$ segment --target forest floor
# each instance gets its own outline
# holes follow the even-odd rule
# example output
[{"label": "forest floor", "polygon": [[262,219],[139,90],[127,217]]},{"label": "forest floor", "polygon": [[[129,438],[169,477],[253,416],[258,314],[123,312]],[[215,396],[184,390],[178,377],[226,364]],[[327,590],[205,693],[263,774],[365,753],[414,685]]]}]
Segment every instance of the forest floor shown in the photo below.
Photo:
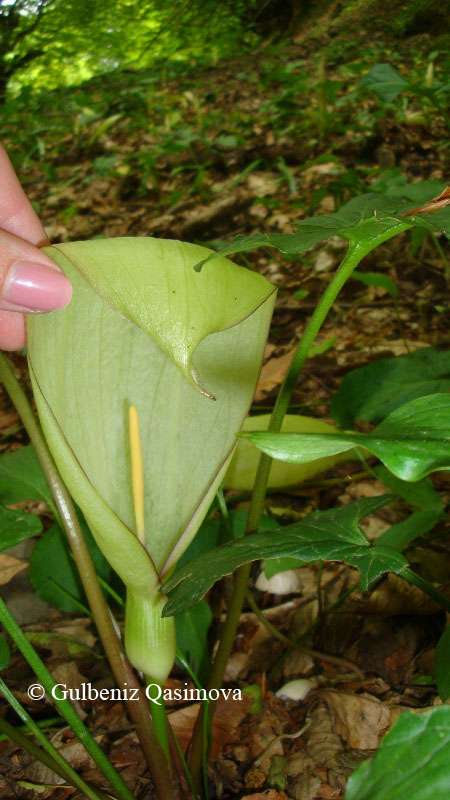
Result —
[{"label": "forest floor", "polygon": [[[239,234],[292,232],[291,223],[313,214],[330,213],[355,195],[408,181],[448,182],[449,154],[445,124],[436,112],[407,100],[383,107],[374,95],[357,93],[360,77],[373,62],[388,61],[417,76],[424,73],[432,43],[420,36],[421,59],[378,36],[347,64],[337,46],[326,42],[327,59],[321,59],[316,38],[300,38],[289,46],[276,46],[197,71],[109,75],[69,92],[60,90],[39,101],[17,102],[16,117],[2,124],[3,140],[53,242],[108,236],[154,236],[194,241],[212,247]],[[248,608],[243,614],[226,678],[227,686],[260,687],[257,703],[245,694],[243,701],[220,704],[214,723],[215,740],[210,769],[211,798],[258,800],[343,798],[347,777],[361,760],[371,755],[401,710],[427,708],[439,702],[435,682],[422,683],[423,676],[432,676],[434,651],[443,623],[442,610],[393,575],[381,580],[371,592],[353,591],[334,613],[326,611],[359,580],[357,571],[341,564],[329,563],[299,569],[300,588],[286,598],[255,591],[256,600],[269,621],[293,640],[313,622],[320,622],[304,643],[323,654],[316,657],[285,647]],[[384,357],[398,356],[429,345],[445,349],[450,343],[448,281],[440,247],[429,237],[418,243],[407,233],[378,248],[364,260],[361,271],[383,273],[398,285],[398,308],[387,290],[349,280],[318,337],[324,351],[309,360],[293,400],[295,411],[330,421],[329,403],[345,373]],[[345,242],[336,238],[298,258],[288,258],[266,248],[236,259],[261,272],[278,286],[278,300],[253,411],[270,409],[299,337],[319,297],[343,255]],[[109,685],[110,675],[90,619],[37,606],[37,617],[25,629],[57,680],[77,687],[84,679],[99,687]],[[139,798],[152,798],[151,784],[135,734],[120,703],[83,701],[77,705],[89,727]],[[267,512],[285,522],[301,514],[385,491],[356,465],[339,467],[311,483],[267,498]],[[78,796],[60,787],[54,775],[6,740],[0,743],[0,798],[58,798]],[[448,541],[442,536],[426,547],[417,544],[408,554],[411,562],[434,582],[448,583],[450,560]],[[32,675],[16,651],[5,676],[10,687],[35,718],[55,717],[48,700],[31,704],[25,693]],[[102,784],[95,767],[68,729],[56,725],[52,740],[85,779]],[[0,396],[0,451],[15,450],[27,441],[16,414],[3,392]],[[373,538],[405,516],[406,505],[400,501],[372,516],[369,536]],[[198,706],[177,704],[170,717],[182,745],[187,743]],[[304,700],[294,702],[276,696],[275,691],[294,678],[310,679],[312,688]],[[20,622],[30,621],[30,594],[19,574],[8,583],[8,596],[20,617],[20,593],[29,597]],[[450,486],[445,472],[433,479],[448,501]],[[187,676],[175,669],[169,685],[183,686]],[[25,357],[17,353],[14,363],[26,374]],[[49,527],[47,510],[34,506]]]}]

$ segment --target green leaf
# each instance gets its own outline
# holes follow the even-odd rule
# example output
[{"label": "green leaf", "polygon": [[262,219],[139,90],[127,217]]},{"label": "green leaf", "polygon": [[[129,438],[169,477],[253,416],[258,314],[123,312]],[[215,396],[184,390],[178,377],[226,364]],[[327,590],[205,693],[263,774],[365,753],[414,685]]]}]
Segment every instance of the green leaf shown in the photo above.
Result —
[{"label": "green leaf", "polygon": [[442,193],[446,189],[446,184],[441,181],[435,179],[431,180],[419,181],[411,184],[407,184],[407,176],[402,176],[404,179],[404,184],[389,187],[383,192],[392,197],[403,197],[414,202],[417,206],[425,204]]},{"label": "green leaf", "polygon": [[387,276],[381,273],[369,272],[365,273],[354,270],[352,274],[352,277],[367,286],[381,287],[390,293],[394,300],[398,300],[398,289],[395,283]]},{"label": "green leaf", "polygon": [[[57,523],[47,530],[38,542],[31,555],[29,572],[30,580],[36,593],[40,598],[61,611],[72,612],[80,612],[79,604],[87,604],[81,581],[67,543],[66,536]],[[84,534],[97,574],[109,583],[112,577],[112,572],[106,560],[100,551],[86,525],[82,522]],[[74,597],[74,603],[69,597]]]},{"label": "green leaf", "polygon": [[200,271],[220,255],[228,255],[267,246],[273,247],[288,255],[301,254],[320,242],[339,236],[350,241],[362,244],[369,250],[378,244],[405,230],[416,226],[443,232],[450,238],[450,207],[433,213],[405,217],[401,216],[403,212],[414,209],[416,204],[403,197],[391,197],[381,194],[369,193],[351,200],[335,213],[308,218],[295,223],[296,232],[292,234],[254,234],[248,237],[238,237],[221,249],[219,253],[213,253],[196,264],[195,270]]},{"label": "green leaf", "polygon": [[212,613],[208,604],[205,600],[201,600],[188,610],[175,616],[175,625],[177,646],[195,674],[199,676],[200,680],[207,675],[208,660],[207,634],[212,621]]},{"label": "green leaf", "polygon": [[374,422],[379,422],[391,412],[414,398],[450,390],[450,353],[446,351],[441,352],[432,347],[419,349],[407,355],[395,358],[382,359],[374,363],[351,372],[343,380],[331,403],[331,414],[340,428],[352,428],[356,420]]},{"label": "green leaf", "polygon": [[[344,456],[334,456],[318,459],[305,464],[290,464],[280,461],[273,461],[269,472],[268,488],[278,488],[298,485],[304,481],[330,469],[337,463],[344,461],[349,461],[358,456],[354,453],[349,453]],[[253,487],[259,460],[259,453],[250,443],[240,438],[224,479],[224,488],[245,491],[250,491]],[[337,429],[320,420],[299,415],[288,415],[283,418],[282,432],[311,433],[338,433]],[[271,415],[266,414],[258,416],[247,417],[242,427],[242,431],[249,432],[260,430],[267,430]]]},{"label": "green leaf", "polygon": [[26,513],[20,510],[10,510],[0,505],[0,551],[7,550],[23,541],[40,533],[42,529],[42,524],[38,515]]},{"label": "green leaf", "polygon": [[50,490],[38,458],[32,445],[29,445],[18,450],[0,455],[0,499],[3,503],[10,504],[18,503],[24,500],[41,499],[51,506],[52,500]]},{"label": "green leaf", "polygon": [[312,346],[308,352],[308,359],[314,358],[319,355],[322,355],[330,350],[334,347],[338,340],[337,336],[333,336],[317,344]]},{"label": "green leaf", "polygon": [[[53,646],[57,643],[59,653],[64,652],[64,656],[71,659],[81,658],[80,659],[93,661],[97,659],[103,660],[104,656],[99,652],[68,635],[49,631],[38,631],[32,630],[25,633],[27,640],[40,648],[51,650]],[[73,610],[79,611],[78,607]]]},{"label": "green leaf", "polygon": [[[207,250],[180,242],[146,239],[122,239],[72,243],[49,250],[74,285],[74,296],[68,308],[28,321],[30,370],[43,429],[58,466],[74,498],[83,511],[99,545],[118,574],[136,592],[151,594],[160,580],[155,570],[170,570],[192,540],[210,504],[235,445],[234,432],[239,429],[248,410],[257,381],[274,300],[274,288],[262,277],[222,259],[199,275],[191,268]],[[137,540],[131,486],[127,412],[131,402],[138,410],[144,463],[145,495],[146,551]],[[215,398],[215,402],[192,388],[191,357],[194,348],[193,367]]]},{"label": "green leaf", "polygon": [[391,103],[403,91],[410,86],[410,82],[401,76],[396,69],[389,64],[385,63],[381,63],[373,66],[362,78],[360,82],[360,86],[368,89],[374,91],[382,102],[387,103]]},{"label": "green leaf", "polygon": [[401,497],[412,506],[424,511],[432,512],[438,516],[444,513],[444,509],[442,501],[432,482],[431,478],[427,477],[414,483],[413,485],[409,482],[401,480],[393,475],[383,465],[378,465],[374,470],[379,480],[383,482],[386,487]]},{"label": "green leaf", "polygon": [[413,541],[418,537],[430,531],[441,517],[432,511],[417,511],[412,514],[405,520],[392,526],[381,534],[376,541],[377,546],[387,546],[399,552],[401,552]]},{"label": "green leaf", "polygon": [[402,555],[387,547],[370,546],[366,537],[359,525],[359,521],[392,500],[392,495],[384,495],[373,498],[365,498],[337,509],[316,512],[297,523],[274,531],[258,533],[229,543],[193,559],[176,572],[163,587],[169,594],[169,599],[162,614],[167,615],[189,608],[202,597],[219,578],[234,571],[237,567],[254,560],[287,557],[295,557],[305,561],[330,560],[341,560],[358,568],[361,572],[363,588],[367,588],[386,571],[400,573],[408,564]]},{"label": "green leaf", "polygon": [[11,658],[11,651],[8,642],[4,636],[0,636],[0,671],[6,669],[9,665]]},{"label": "green leaf", "polygon": [[315,459],[340,453],[359,445],[378,457],[392,473],[403,480],[414,481],[419,480],[434,470],[450,470],[450,394],[436,394],[425,397],[420,397],[395,410],[369,434],[352,433],[324,434],[267,433],[261,432],[239,434],[239,436],[249,439],[261,450],[272,457],[294,463],[306,463]]},{"label": "green leaf", "polygon": [[436,179],[432,179],[423,181],[417,181],[411,184],[408,183],[408,176],[401,172],[400,168],[395,167],[384,172],[381,176],[371,183],[371,189],[376,192],[392,197],[403,197],[415,202],[416,206],[423,205],[441,194],[446,189],[446,184]]},{"label": "green leaf", "polygon": [[365,762],[352,774],[347,785],[345,800],[403,800],[409,797],[415,800],[447,800],[449,787],[450,723],[450,707],[439,707],[423,713],[406,712],[401,714],[395,725],[383,739],[380,747],[373,759]]},{"label": "green leaf", "polygon": [[447,627],[441,636],[437,645],[435,655],[435,673],[437,686],[441,700],[446,701],[450,696],[450,627]]}]

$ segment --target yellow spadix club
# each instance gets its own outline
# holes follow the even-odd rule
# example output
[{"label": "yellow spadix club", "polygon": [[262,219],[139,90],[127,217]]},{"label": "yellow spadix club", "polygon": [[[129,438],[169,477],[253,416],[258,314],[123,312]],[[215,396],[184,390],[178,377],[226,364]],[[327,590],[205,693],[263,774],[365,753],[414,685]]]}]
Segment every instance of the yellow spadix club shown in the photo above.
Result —
[{"label": "yellow spadix club", "polygon": [[137,410],[134,405],[130,405],[129,410],[129,432],[130,446],[131,468],[131,476],[133,499],[135,514],[137,535],[141,543],[145,546],[144,500],[144,483],[143,460],[139,426],[139,419]]}]

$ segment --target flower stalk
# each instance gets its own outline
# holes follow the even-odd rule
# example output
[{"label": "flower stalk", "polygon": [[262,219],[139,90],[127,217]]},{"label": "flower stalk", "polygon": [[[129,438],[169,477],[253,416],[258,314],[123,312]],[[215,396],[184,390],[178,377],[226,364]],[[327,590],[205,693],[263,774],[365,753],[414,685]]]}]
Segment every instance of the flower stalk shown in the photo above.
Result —
[{"label": "flower stalk", "polygon": [[[344,258],[319,301],[309,321],[299,342],[279,391],[268,427],[268,431],[279,432],[303,367],[313,344],[329,312],[342,288],[364,256],[384,241],[410,227],[409,223],[398,223],[395,227],[366,242],[349,239],[348,249]],[[206,689],[220,689],[232,649],[250,578],[251,563],[239,568],[235,573],[233,589],[224,624],[220,636],[219,644]],[[249,507],[245,536],[257,532],[262,514],[272,459],[263,452],[260,457]],[[203,726],[204,708],[201,706],[195,725],[189,753],[189,765],[192,776],[197,786],[199,786],[203,755]],[[213,716],[215,709],[215,702],[209,702],[209,713]]]}]

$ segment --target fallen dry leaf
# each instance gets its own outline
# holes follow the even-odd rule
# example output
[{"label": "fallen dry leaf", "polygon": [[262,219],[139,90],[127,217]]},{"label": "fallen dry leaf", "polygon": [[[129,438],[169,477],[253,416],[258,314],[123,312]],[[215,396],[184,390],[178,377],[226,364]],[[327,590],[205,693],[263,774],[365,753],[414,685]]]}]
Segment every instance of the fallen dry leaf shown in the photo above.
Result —
[{"label": "fallen dry leaf", "polygon": [[389,683],[396,685],[413,680],[414,675],[409,672],[413,669],[414,657],[419,648],[423,636],[418,627],[412,624],[398,624],[393,631],[388,620],[381,620],[368,618],[367,623],[379,621],[381,630],[377,631],[376,626],[365,625],[358,646],[360,654],[359,662],[361,667],[368,673],[376,674]]},{"label": "fallen dry leaf", "polygon": [[373,750],[377,748],[382,737],[390,726],[390,708],[378,699],[368,695],[358,695],[331,689],[329,690],[319,690],[317,694],[324,700],[334,721],[333,729],[340,738],[345,741],[349,748],[364,750]]},{"label": "fallen dry leaf", "polygon": [[89,648],[93,648],[97,641],[97,637],[92,632],[92,621],[88,618],[84,617],[67,620],[64,624],[52,626],[52,631],[56,634],[60,634],[69,637],[79,643],[84,645]]},{"label": "fallen dry leaf", "polygon": [[277,718],[272,716],[266,716],[261,719],[259,726],[253,732],[251,744],[252,755],[255,760],[254,765],[257,766],[267,775],[269,771],[272,757],[276,755],[283,755],[283,747],[282,742],[279,737],[281,732],[281,727]]},{"label": "fallen dry leaf", "polygon": [[10,582],[15,575],[20,572],[28,566],[28,562],[21,559],[18,559],[5,553],[0,553],[0,585],[5,585]]},{"label": "fallen dry leaf", "polygon": [[289,796],[296,800],[313,800],[316,796],[316,792],[321,783],[320,779],[316,773],[313,759],[303,750],[299,750],[292,755],[287,761],[286,766],[286,774],[288,777],[288,784]]},{"label": "fallen dry leaf", "polygon": [[246,795],[241,798],[241,800],[289,800],[289,797],[283,791],[279,792],[270,788],[269,790],[262,792],[257,792],[256,794]]},{"label": "fallen dry leaf", "polygon": [[263,367],[260,376],[254,400],[259,402],[276,387],[281,384],[296,348],[292,348],[282,356],[270,358]]},{"label": "fallen dry leaf", "polygon": [[389,573],[385,577],[368,596],[361,593],[356,594],[352,600],[363,614],[373,614],[391,616],[404,613],[413,614],[432,614],[439,610],[439,606],[425,594],[422,590],[406,581],[393,573]]},{"label": "fallen dry leaf", "polygon": [[[79,670],[77,664],[73,661],[58,663],[56,666],[52,668],[52,675],[56,683],[63,684],[64,688],[68,690],[79,690],[81,695],[82,689],[82,685],[86,683],[86,679]],[[85,719],[87,715],[80,705],[78,700],[73,700],[69,700],[77,712],[81,719]]]},{"label": "fallen dry leaf", "polygon": [[307,741],[306,749],[308,754],[313,760],[316,767],[325,766],[329,773],[329,780],[333,787],[343,787],[348,773],[341,765],[340,757],[344,752],[342,741],[335,731],[333,722],[328,709],[324,703],[319,703],[308,716],[310,721],[305,737]]},{"label": "fallen dry leaf", "polygon": [[[241,700],[233,700],[231,695],[227,701],[222,696],[218,701],[213,721],[213,735],[212,758],[216,757],[221,751],[225,743],[230,742],[234,732],[242,720],[247,714],[253,702],[251,698],[243,695]],[[200,703],[193,703],[169,714],[168,717],[184,753],[190,741],[194,724],[200,707]]]}]

